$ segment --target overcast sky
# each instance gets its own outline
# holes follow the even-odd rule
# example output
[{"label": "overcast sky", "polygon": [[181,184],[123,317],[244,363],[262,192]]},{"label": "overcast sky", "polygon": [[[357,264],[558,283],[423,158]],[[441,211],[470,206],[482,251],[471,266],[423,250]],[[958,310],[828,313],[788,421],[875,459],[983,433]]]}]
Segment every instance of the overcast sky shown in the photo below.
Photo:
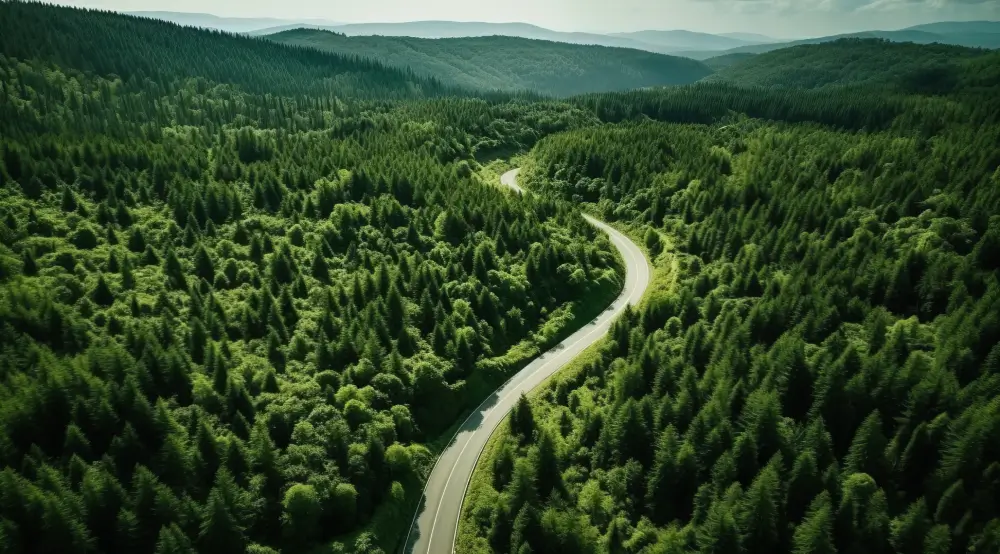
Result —
[{"label": "overcast sky", "polygon": [[895,29],[921,23],[946,20],[1000,19],[1000,0],[501,0],[92,0],[55,0],[60,4],[125,11],[185,11],[235,17],[273,17],[287,19],[321,18],[341,22],[390,22],[424,20],[480,21],[499,22],[522,21],[558,30],[603,32],[651,29],[684,29],[708,32],[756,32],[781,37],[800,37],[875,29]]}]

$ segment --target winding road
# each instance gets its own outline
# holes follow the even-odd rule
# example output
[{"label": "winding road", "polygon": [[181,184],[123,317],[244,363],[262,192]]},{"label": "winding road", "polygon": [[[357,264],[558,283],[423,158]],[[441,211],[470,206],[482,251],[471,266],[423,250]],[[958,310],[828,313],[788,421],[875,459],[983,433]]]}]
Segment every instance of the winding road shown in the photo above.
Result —
[{"label": "winding road", "polygon": [[[650,282],[650,267],[642,250],[620,232],[592,217],[584,215],[588,222],[608,234],[613,244],[619,251],[626,265],[626,281],[620,296],[594,320],[530,363],[485,400],[463,423],[435,464],[425,486],[421,504],[411,524],[403,551],[408,554],[448,554],[454,551],[460,515],[465,493],[478,459],[490,436],[514,405],[522,392],[526,393],[544,381],[605,335],[614,319],[629,305],[636,305]],[[524,192],[516,183],[519,168],[501,175],[501,183],[520,193]]]}]

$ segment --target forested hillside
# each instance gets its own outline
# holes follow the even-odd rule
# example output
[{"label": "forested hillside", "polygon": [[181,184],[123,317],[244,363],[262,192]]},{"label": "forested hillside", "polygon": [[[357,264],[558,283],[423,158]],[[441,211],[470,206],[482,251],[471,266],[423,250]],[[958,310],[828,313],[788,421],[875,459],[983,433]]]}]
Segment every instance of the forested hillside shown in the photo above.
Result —
[{"label": "forested hillside", "polygon": [[990,51],[938,44],[921,45],[872,39],[844,39],[822,44],[795,46],[749,57],[720,68],[708,79],[726,81],[743,85],[777,86],[797,88],[817,88],[830,85],[885,85],[910,90],[932,90],[946,92],[964,85],[958,81],[962,73],[979,72],[970,65],[985,59],[992,64],[1000,63],[1000,55]]},{"label": "forested hillside", "polygon": [[737,53],[735,54],[730,54],[722,55],[706,59],[702,62],[716,72],[717,72],[734,64],[748,60],[757,55],[752,53]]},{"label": "forested hillside", "polygon": [[932,45],[936,44],[960,46],[970,48],[980,48],[995,49],[1000,48],[1000,34],[997,30],[997,22],[958,22],[951,24],[944,23],[940,28],[919,26],[895,31],[867,31],[812,38],[800,40],[747,45],[724,50],[704,50],[674,51],[675,54],[702,60],[716,56],[741,53],[752,53],[759,54],[797,46],[827,43],[846,39],[861,40],[882,40],[898,43],[909,43],[921,45]]},{"label": "forested hillside", "polygon": [[30,4],[2,3],[0,12],[0,467],[0,553],[40,552],[300,552],[348,535],[347,549],[372,554],[402,537],[355,532],[410,517],[433,454],[432,442],[514,370],[604,305],[621,286],[610,244],[564,202],[517,198],[480,179],[474,156],[483,150],[531,146],[541,132],[577,126],[594,118],[566,105],[503,103],[457,98],[397,105],[363,99],[421,95],[437,86],[376,64],[126,17]]},{"label": "forested hillside", "polygon": [[376,62],[281,45],[260,39],[245,38],[213,31],[203,31],[157,20],[93,10],[67,9],[33,2],[5,1],[0,4],[0,53],[11,58],[44,60],[63,68],[96,73],[102,76],[117,76],[129,91],[164,93],[174,91],[166,87],[184,78],[236,85],[247,92],[284,94],[289,96],[316,95],[358,99],[417,98],[446,93],[437,81],[416,77],[401,70],[387,68]]},{"label": "forested hillside", "polygon": [[437,39],[388,36],[347,36],[320,30],[297,29],[266,36],[270,40],[284,44],[311,47],[343,55],[376,60],[389,66],[410,69],[419,75],[433,77],[446,84],[481,90],[528,90],[555,96],[566,96],[584,93],[622,90],[659,85],[690,84],[710,74],[711,70],[698,61],[630,49],[580,45],[502,36]]},{"label": "forested hillside", "polygon": [[[761,553],[921,553],[1000,552],[1000,143],[998,90],[962,90],[945,97],[902,96],[880,89],[825,89],[826,105],[811,91],[699,86],[681,90],[593,96],[580,101],[610,119],[657,118],[569,131],[540,140],[522,174],[522,184],[541,194],[567,199],[637,232],[657,259],[660,285],[642,307],[618,322],[603,346],[516,408],[482,459],[465,504],[458,552]],[[724,104],[764,119],[714,113]],[[865,117],[873,109],[883,109],[882,121]]]},{"label": "forested hillside", "polygon": [[317,28],[352,37],[358,36],[409,37],[431,39],[503,36],[581,45],[598,45],[610,47],[635,49],[660,53],[670,53],[668,48],[628,37],[586,32],[569,32],[557,31],[522,22],[499,23],[467,21],[449,21],[434,20],[387,23],[356,23],[332,26],[286,25],[263,29],[250,33],[254,35],[269,35],[298,28]]}]

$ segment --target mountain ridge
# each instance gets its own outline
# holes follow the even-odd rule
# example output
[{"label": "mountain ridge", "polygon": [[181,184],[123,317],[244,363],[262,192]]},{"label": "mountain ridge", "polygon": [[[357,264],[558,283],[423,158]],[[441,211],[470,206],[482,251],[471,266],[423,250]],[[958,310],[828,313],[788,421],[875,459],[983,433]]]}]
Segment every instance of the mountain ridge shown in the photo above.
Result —
[{"label": "mountain ridge", "polygon": [[635,31],[606,33],[559,31],[524,22],[496,22],[431,20],[400,22],[340,23],[322,19],[234,18],[207,14],[161,11],[126,12],[144,17],[152,17],[184,25],[212,28],[255,36],[265,36],[301,28],[331,31],[350,36],[407,36],[417,38],[455,38],[493,36],[508,36],[573,44],[628,48],[656,53],[688,57],[699,60],[735,53],[761,53],[802,44],[814,44],[846,38],[881,38],[897,42],[914,42],[920,44],[939,43],[970,47],[1000,48],[1000,22],[983,20],[975,21],[945,21],[922,24],[896,30],[870,30],[790,40],[749,32],[710,33],[687,30],[666,30],[650,29]]},{"label": "mountain ridge", "polygon": [[433,77],[448,85],[480,90],[531,90],[550,95],[560,96],[667,85],[690,84],[711,74],[711,69],[698,61],[635,49],[576,44],[508,36],[462,37],[434,39],[390,36],[350,36],[322,30],[297,29],[266,36],[267,40],[282,44],[312,48],[345,56],[368,58],[391,67],[407,68],[419,76]]},{"label": "mountain ridge", "polygon": [[766,44],[753,44],[720,51],[716,50],[706,50],[675,52],[675,54],[702,60],[728,54],[748,53],[759,54],[790,47],[809,44],[819,44],[844,39],[882,39],[894,42],[911,42],[917,44],[931,44],[936,43],[975,48],[1000,48],[1000,32],[968,32],[936,33],[915,28],[908,28],[895,31],[866,31]]},{"label": "mountain ridge", "polygon": [[[875,39],[848,38],[817,44],[806,44],[755,55],[731,54],[714,59],[719,60],[711,65],[718,71],[705,80],[755,86],[770,86],[788,88],[820,88],[828,86],[859,85],[883,86],[907,92],[945,93],[963,84],[968,88],[973,82],[994,79],[981,70],[980,65],[1000,61],[1000,53],[952,45],[936,44],[924,45]],[[751,56],[725,65],[725,57]]]},{"label": "mountain ridge", "polygon": [[133,11],[121,12],[127,15],[156,19],[174,23],[185,26],[213,29],[237,33],[245,33],[254,31],[261,28],[283,25],[292,25],[297,24],[335,26],[341,25],[344,23],[320,18],[310,18],[301,20],[269,17],[238,17],[220,16],[208,13],[186,12],[152,11]]}]

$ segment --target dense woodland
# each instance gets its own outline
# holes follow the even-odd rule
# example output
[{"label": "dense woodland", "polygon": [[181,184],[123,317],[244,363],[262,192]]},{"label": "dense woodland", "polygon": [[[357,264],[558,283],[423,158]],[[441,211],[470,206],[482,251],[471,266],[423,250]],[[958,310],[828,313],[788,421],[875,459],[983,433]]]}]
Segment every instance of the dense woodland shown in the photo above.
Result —
[{"label": "dense woodland", "polygon": [[760,54],[803,45],[813,45],[824,44],[845,39],[852,40],[867,40],[890,41],[894,43],[911,43],[917,45],[951,45],[969,48],[982,48],[993,49],[1000,48],[1000,21],[954,21],[919,25],[905,29],[885,31],[866,31],[805,39],[787,42],[775,42],[740,46],[726,50],[692,51],[676,52],[676,54],[702,60],[715,57],[737,54]]},{"label": "dense woodland", "polygon": [[[661,285],[642,307],[617,322],[604,346],[537,395],[518,404],[481,467],[466,502],[459,549],[463,552],[757,553],[834,554],[1000,552],[1000,138],[998,90],[966,87],[949,96],[900,95],[897,87],[825,89],[825,106],[810,92],[749,89],[731,106],[746,105],[757,119],[732,115],[714,124],[668,123],[675,120],[707,123],[716,99],[735,91],[720,84],[705,90],[704,120],[677,107],[690,90],[587,97],[581,102],[622,120],[638,112],[664,121],[629,121],[560,133],[539,141],[521,183],[544,195],[565,198],[640,232],[650,253],[658,256]],[[871,44],[839,43],[830,50],[857,47],[863,55]],[[890,107],[874,120],[865,105]]]},{"label": "dense woodland", "polygon": [[[922,45],[874,39],[842,39],[830,43],[796,46],[757,55],[733,54],[716,58],[718,71],[711,79],[743,84],[797,88],[817,88],[830,85],[861,84],[892,84],[902,87],[935,87],[939,90],[945,87],[960,87],[965,84],[956,82],[959,74],[968,71],[967,65],[985,57],[992,64],[997,64],[996,55],[993,51],[940,44]],[[735,59],[736,63],[726,63]]]},{"label": "dense woodland", "polygon": [[[308,83],[311,69],[290,63],[304,58],[317,71],[340,72],[324,54],[105,14],[3,3],[0,20],[19,29],[17,48],[5,44],[0,67],[0,411],[0,552],[242,552],[300,551],[361,528],[377,513],[406,519],[432,454],[425,448],[485,392],[570,327],[585,303],[613,295],[621,285],[611,247],[566,203],[514,197],[473,173],[475,149],[496,147],[499,134],[478,120],[503,128],[505,141],[534,141],[524,128],[481,100],[429,102],[399,107],[342,99],[318,84],[307,96],[284,97],[285,83],[263,94],[275,78],[268,66]],[[115,25],[176,45],[216,41],[220,58],[199,57],[181,47],[157,63],[141,47],[106,51],[106,41],[123,40]],[[361,64],[362,81],[381,83],[374,96],[413,95],[399,72]],[[571,108],[540,105],[517,116],[538,128],[577,118]],[[267,64],[229,65],[244,49],[257,49]],[[376,553],[378,537],[361,535],[350,547]],[[78,60],[56,36],[87,54]]]},{"label": "dense woodland", "polygon": [[[531,93],[468,93],[439,79],[353,57],[105,13],[4,1],[0,6],[0,466],[0,552],[150,552],[165,553],[384,552],[400,542],[380,521],[408,523],[438,439],[484,394],[614,296],[622,282],[611,245],[579,217],[578,206],[638,232],[657,262],[659,285],[643,305],[619,321],[598,351],[513,411],[467,500],[460,552],[760,553],[990,553],[1000,551],[1000,68],[996,53],[854,40],[732,62],[748,79],[546,101]],[[539,193],[518,199],[494,186],[496,158],[529,150],[522,182]],[[838,56],[860,60],[837,71],[802,73]],[[774,64],[787,64],[789,81],[778,81]],[[875,54],[893,71],[862,61]]]},{"label": "dense woodland", "polygon": [[631,49],[581,45],[503,36],[437,39],[385,36],[349,36],[321,30],[297,29],[266,36],[270,40],[284,44],[312,47],[339,54],[370,58],[393,67],[407,68],[419,75],[433,77],[449,85],[479,90],[529,91],[555,96],[622,90],[651,86],[690,84],[710,74],[711,70],[702,63],[690,59]]}]

